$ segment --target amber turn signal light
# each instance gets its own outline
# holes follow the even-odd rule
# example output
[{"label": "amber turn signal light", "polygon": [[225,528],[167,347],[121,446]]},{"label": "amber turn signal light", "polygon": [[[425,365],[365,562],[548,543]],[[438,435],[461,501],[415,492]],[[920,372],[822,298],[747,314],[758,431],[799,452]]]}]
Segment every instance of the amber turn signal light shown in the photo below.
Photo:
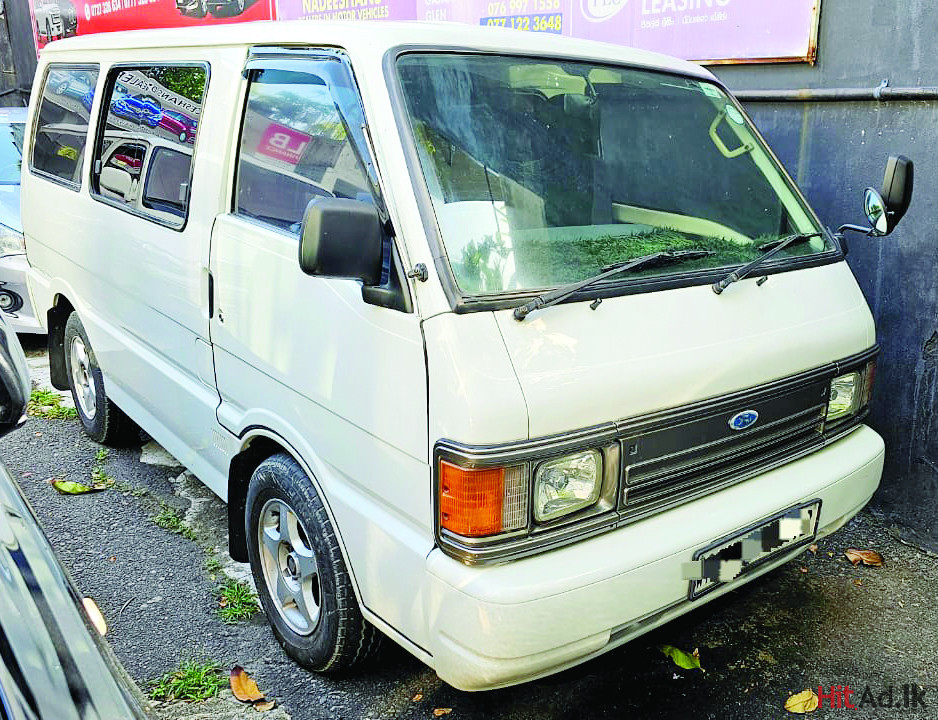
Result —
[{"label": "amber turn signal light", "polygon": [[457,466],[441,460],[439,476],[439,507],[441,528],[464,537],[480,537],[496,534],[502,531],[505,468],[468,469]]}]

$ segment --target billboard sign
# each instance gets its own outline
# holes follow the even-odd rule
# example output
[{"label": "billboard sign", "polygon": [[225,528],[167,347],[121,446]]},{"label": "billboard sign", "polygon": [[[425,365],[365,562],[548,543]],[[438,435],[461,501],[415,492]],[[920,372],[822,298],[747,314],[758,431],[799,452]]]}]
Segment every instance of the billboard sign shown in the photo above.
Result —
[{"label": "billboard sign", "polygon": [[346,20],[369,21],[392,20],[416,20],[416,0],[277,0],[277,18],[281,20],[306,19],[317,20]]},{"label": "billboard sign", "polygon": [[29,0],[38,50],[52,40],[71,36],[102,32],[165,27],[186,27],[247,21],[275,19],[275,0]]},{"label": "billboard sign", "polygon": [[557,34],[635,47],[706,63],[789,62],[796,61],[815,62],[820,0],[633,0],[417,0],[417,20],[451,21]]},{"label": "billboard sign", "polygon": [[610,0],[30,0],[38,48],[52,39],[78,34],[144,28],[188,26],[267,19],[351,20],[358,21],[409,20],[449,21],[590,39],[655,51],[704,63],[815,62],[820,0]]}]

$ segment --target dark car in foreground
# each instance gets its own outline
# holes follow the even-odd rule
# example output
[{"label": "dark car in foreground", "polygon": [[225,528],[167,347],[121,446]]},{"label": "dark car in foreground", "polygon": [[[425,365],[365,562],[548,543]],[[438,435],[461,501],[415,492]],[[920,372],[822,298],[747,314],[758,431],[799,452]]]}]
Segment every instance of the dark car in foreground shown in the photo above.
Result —
[{"label": "dark car in foreground", "polygon": [[[145,701],[102,638],[106,626],[93,601],[81,597],[59,563],[30,506],[5,467],[0,462],[0,720],[138,720],[150,718]],[[0,436],[22,424],[30,389],[25,357],[16,337],[0,317]]]}]

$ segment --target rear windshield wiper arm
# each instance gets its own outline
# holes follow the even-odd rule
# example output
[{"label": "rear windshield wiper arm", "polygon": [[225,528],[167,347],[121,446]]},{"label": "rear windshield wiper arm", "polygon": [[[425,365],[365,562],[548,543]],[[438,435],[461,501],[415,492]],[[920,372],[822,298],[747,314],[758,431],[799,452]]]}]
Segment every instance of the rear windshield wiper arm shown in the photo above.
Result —
[{"label": "rear windshield wiper arm", "polygon": [[536,297],[515,309],[513,315],[516,320],[521,321],[533,311],[555,305],[576,293],[617,274],[646,268],[656,265],[677,263],[714,255],[714,251],[702,250],[661,251],[660,252],[625,261],[619,262],[604,266],[599,274],[585,280],[573,283]]},{"label": "rear windshield wiper arm", "polygon": [[782,239],[761,245],[758,249],[765,254],[737,270],[731,272],[722,279],[712,285],[713,291],[719,295],[730,285],[744,278],[759,266],[789,246],[807,241],[813,238],[824,236],[822,232],[794,234]]}]

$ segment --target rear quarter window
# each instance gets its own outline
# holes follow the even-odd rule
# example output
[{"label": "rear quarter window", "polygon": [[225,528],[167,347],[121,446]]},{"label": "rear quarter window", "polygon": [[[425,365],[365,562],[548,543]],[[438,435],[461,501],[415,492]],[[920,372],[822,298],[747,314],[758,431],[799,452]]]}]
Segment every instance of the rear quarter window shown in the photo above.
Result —
[{"label": "rear quarter window", "polygon": [[67,65],[53,64],[48,67],[39,103],[29,167],[34,172],[54,181],[77,190],[81,185],[81,170],[87,141],[90,113],[99,72],[98,65]]},{"label": "rear quarter window", "polygon": [[208,65],[189,63],[183,64],[129,65],[116,67],[109,71],[102,101],[102,120],[92,176],[92,194],[115,207],[177,229],[184,228],[188,213],[196,135],[208,80]]}]

